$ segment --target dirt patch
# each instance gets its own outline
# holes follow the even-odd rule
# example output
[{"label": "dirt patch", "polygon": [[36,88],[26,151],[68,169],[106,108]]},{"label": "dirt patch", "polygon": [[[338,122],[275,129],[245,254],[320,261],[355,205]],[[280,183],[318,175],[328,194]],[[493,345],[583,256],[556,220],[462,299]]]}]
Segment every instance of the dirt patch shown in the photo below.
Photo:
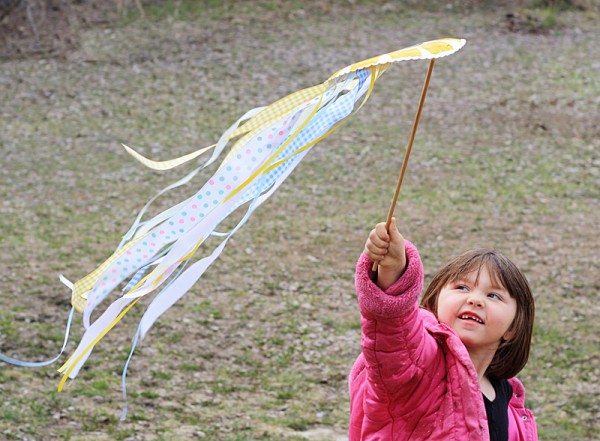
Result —
[{"label": "dirt patch", "polygon": [[83,26],[96,25],[100,22],[106,22],[111,15],[106,7],[101,7],[101,3],[105,5],[109,2],[75,2],[62,0],[11,0],[2,3],[0,10],[0,59],[11,59],[32,56],[64,56],[79,46],[80,38],[80,31]]}]

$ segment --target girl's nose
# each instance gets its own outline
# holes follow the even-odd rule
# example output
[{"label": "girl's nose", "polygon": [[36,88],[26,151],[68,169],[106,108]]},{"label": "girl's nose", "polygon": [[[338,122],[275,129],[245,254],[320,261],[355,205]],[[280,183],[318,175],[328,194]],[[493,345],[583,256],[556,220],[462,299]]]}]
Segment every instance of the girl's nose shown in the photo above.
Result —
[{"label": "girl's nose", "polygon": [[467,303],[472,306],[480,308],[483,307],[483,302],[477,297],[472,296],[468,298]]}]

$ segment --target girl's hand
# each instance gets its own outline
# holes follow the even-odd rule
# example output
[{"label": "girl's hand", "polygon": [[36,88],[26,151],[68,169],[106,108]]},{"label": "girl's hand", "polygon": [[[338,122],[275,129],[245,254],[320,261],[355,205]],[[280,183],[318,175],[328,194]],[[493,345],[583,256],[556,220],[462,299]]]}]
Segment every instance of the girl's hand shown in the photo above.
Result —
[{"label": "girl's hand", "polygon": [[378,263],[378,275],[377,284],[382,290],[386,289],[399,279],[405,270],[407,261],[405,252],[404,239],[398,230],[395,219],[393,217],[388,231],[386,230],[385,223],[379,223],[370,233],[365,245],[365,254],[373,261]]}]

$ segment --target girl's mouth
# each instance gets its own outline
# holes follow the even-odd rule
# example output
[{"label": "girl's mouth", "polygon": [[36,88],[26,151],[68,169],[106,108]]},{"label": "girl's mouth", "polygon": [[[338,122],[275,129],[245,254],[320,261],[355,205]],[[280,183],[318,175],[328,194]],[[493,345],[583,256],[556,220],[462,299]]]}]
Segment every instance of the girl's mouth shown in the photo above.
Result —
[{"label": "girl's mouth", "polygon": [[469,312],[466,312],[459,315],[458,318],[462,320],[469,320],[474,321],[478,323],[482,324],[486,323],[479,316],[473,313]]}]

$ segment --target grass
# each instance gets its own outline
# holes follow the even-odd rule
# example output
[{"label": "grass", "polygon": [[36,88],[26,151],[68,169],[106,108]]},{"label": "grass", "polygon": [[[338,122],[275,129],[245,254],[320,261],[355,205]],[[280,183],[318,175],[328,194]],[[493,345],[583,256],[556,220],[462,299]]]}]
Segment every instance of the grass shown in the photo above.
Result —
[{"label": "grass", "polygon": [[[508,11],[491,5],[449,10],[432,1],[405,12],[401,2],[333,2],[327,7],[296,2],[250,2],[202,1],[169,1],[145,5],[146,20],[137,19],[134,11],[113,27],[86,30],[81,49],[64,58],[3,61],[1,98],[3,119],[0,236],[3,277],[0,281],[0,350],[8,355],[38,360],[59,350],[70,294],[56,279],[60,272],[75,282],[109,256],[141,207],[155,192],[186,174],[190,167],[166,173],[147,172],[120,149],[119,142],[129,143],[153,159],[170,159],[211,143],[244,111],[318,82],[349,62],[444,34],[468,37],[467,46],[458,54],[437,63],[397,212],[407,236],[419,246],[428,277],[451,255],[472,245],[500,247],[524,268],[535,290],[538,314],[530,363],[521,375],[543,440],[585,440],[598,438],[598,339],[596,231],[598,222],[598,132],[594,113],[599,87],[593,64],[598,58],[596,21],[589,19],[590,10],[560,12],[560,34],[509,34],[498,21]],[[359,317],[353,292],[353,266],[370,228],[386,215],[421,87],[424,65],[411,63],[392,67],[377,85],[369,104],[349,123],[315,148],[288,180],[231,241],[220,258],[188,294],[163,317],[138,346],[128,372],[129,418],[119,424],[121,405],[120,377],[143,306],[134,310],[96,348],[78,378],[61,393],[54,391],[61,376],[51,367],[35,370],[0,366],[0,432],[9,439],[122,439],[153,436],[157,439],[193,439],[195,430],[212,440],[299,440],[313,429],[326,428],[343,438],[347,428],[348,402],[346,376],[360,349]],[[190,185],[158,200],[150,212],[157,213],[191,194],[214,171],[214,167],[198,175]],[[81,321],[75,318],[75,342],[80,337]]]}]

